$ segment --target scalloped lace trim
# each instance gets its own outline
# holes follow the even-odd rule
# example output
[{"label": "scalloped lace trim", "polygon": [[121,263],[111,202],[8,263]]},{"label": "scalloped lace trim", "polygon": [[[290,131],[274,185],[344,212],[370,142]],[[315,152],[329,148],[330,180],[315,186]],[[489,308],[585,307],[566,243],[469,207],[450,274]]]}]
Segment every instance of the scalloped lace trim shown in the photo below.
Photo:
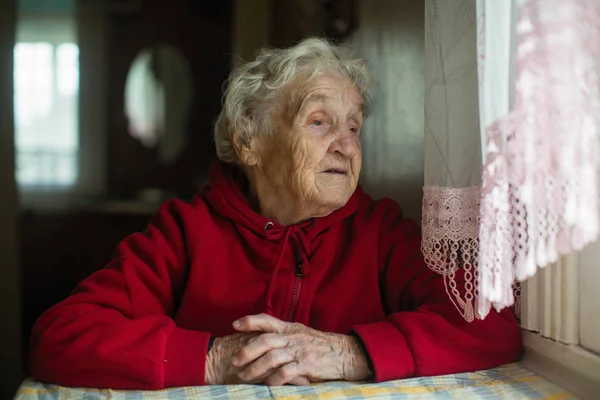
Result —
[{"label": "scalloped lace trim", "polygon": [[[481,189],[479,185],[466,188],[451,188],[432,186],[425,186],[423,190],[422,229],[422,252],[427,265],[432,270],[444,276],[444,284],[448,295],[465,320],[472,321],[476,318],[482,318],[478,311],[476,302],[479,297],[479,257],[480,203]],[[520,285],[517,281],[509,287],[515,300],[512,305],[516,315],[520,317]],[[463,272],[464,287],[459,287],[456,281],[456,273],[460,268]]]}]

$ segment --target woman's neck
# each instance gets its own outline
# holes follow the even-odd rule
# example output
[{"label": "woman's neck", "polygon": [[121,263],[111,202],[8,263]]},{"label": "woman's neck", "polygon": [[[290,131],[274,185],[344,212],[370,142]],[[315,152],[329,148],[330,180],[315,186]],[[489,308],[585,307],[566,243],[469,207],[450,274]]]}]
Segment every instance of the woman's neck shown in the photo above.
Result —
[{"label": "woman's neck", "polygon": [[278,190],[269,186],[257,184],[257,180],[253,178],[251,171],[243,171],[239,177],[242,190],[252,209],[263,216],[284,226],[295,224],[311,218],[308,214],[298,202],[282,190]]}]

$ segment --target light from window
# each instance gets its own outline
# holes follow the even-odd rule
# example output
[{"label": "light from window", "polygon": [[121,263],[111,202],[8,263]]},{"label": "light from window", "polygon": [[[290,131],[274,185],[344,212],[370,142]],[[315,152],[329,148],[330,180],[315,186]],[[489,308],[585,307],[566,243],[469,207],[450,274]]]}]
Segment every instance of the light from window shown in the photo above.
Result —
[{"label": "light from window", "polygon": [[14,105],[15,109],[16,179],[21,188],[42,188],[73,187],[77,181],[77,163],[79,144],[78,123],[79,56],[78,46],[73,43],[20,42],[16,44],[14,51]]}]

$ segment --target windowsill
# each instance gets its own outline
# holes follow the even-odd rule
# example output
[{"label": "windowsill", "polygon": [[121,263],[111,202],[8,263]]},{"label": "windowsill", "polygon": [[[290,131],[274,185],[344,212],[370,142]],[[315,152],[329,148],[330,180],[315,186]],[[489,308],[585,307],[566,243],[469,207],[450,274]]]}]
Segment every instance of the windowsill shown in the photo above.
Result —
[{"label": "windowsill", "polygon": [[594,398],[600,393],[600,356],[575,345],[566,345],[544,337],[539,334],[523,329],[523,341],[526,351],[522,361],[523,365],[538,374],[562,387],[585,399]]}]

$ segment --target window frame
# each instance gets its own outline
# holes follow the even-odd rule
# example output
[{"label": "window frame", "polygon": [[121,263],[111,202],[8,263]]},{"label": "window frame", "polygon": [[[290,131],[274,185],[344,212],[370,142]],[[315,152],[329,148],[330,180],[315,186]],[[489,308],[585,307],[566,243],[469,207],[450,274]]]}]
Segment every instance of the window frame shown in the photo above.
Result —
[{"label": "window frame", "polygon": [[[77,43],[76,23],[72,15],[68,14],[60,15],[25,15],[17,16],[15,46],[19,43],[32,43],[41,42],[48,43],[53,46],[55,52],[57,45],[67,42]],[[78,185],[81,178],[78,174],[73,185],[63,186],[52,186],[48,187],[41,185],[22,186],[17,183],[20,200],[20,206],[24,208],[62,208],[70,204],[77,190]],[[78,147],[77,156],[77,164],[81,156],[81,151]],[[15,160],[19,152],[15,144]],[[40,31],[42,31],[43,40],[40,40]],[[78,131],[78,142],[82,135]],[[15,136],[17,133],[17,127],[15,122]],[[79,91],[76,96],[80,97]]]},{"label": "window frame", "polygon": [[53,35],[44,35],[44,42],[56,45],[70,39],[79,46],[78,132],[79,146],[77,158],[78,173],[74,184],[66,187],[58,186],[49,187],[39,186],[18,186],[20,209],[62,209],[88,205],[92,202],[106,200],[106,180],[105,171],[107,148],[106,139],[107,113],[106,44],[107,21],[104,6],[95,2],[87,2],[82,4],[78,2],[75,7],[75,13],[46,15],[30,14],[22,14],[17,17],[15,44],[19,42],[39,42],[39,37],[32,33],[35,27],[44,25],[63,26],[63,30],[59,30]]}]

